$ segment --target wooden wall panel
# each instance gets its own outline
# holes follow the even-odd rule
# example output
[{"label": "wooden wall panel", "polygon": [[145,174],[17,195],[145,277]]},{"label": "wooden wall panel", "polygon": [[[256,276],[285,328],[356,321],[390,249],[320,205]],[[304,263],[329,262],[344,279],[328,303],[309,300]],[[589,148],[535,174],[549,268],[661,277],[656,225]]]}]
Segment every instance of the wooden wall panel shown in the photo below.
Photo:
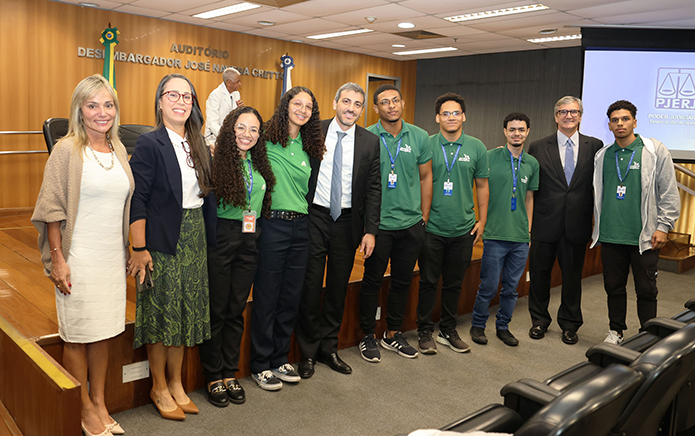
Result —
[{"label": "wooden wall panel", "polygon": [[[0,131],[38,131],[48,117],[67,117],[72,92],[76,84],[87,75],[103,72],[103,60],[76,56],[78,47],[104,49],[99,40],[102,31],[109,23],[120,30],[116,51],[169,58],[216,63],[273,71],[280,71],[280,56],[287,52],[294,58],[293,84],[306,86],[315,93],[324,119],[333,116],[332,99],[338,87],[349,80],[366,87],[366,73],[402,77],[404,98],[415,102],[416,61],[397,61],[233,32],[43,0],[1,0],[0,5],[0,84]],[[166,73],[178,72],[188,76],[196,88],[202,107],[210,92],[221,83],[221,75],[217,73],[122,62],[116,62],[116,80],[121,106],[121,123],[126,124],[154,124],[154,92],[159,81]],[[33,155],[0,155],[0,208],[33,207],[41,183],[46,154]],[[240,92],[245,103],[257,108],[266,120],[271,116],[280,97],[281,81],[244,75]],[[46,150],[42,135],[0,135],[0,151],[15,150]],[[227,60],[189,54],[170,53],[173,43],[213,48],[230,52]],[[410,105],[403,117],[410,122],[414,120],[415,105]]]}]

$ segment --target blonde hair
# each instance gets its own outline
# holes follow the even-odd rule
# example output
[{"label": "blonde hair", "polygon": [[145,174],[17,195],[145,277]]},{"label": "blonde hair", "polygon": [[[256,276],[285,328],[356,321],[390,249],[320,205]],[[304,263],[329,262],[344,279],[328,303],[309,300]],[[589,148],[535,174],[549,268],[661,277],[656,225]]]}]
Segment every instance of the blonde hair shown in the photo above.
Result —
[{"label": "blonde hair", "polygon": [[118,131],[120,120],[120,110],[118,98],[114,90],[106,79],[102,75],[96,74],[84,79],[77,85],[73,93],[70,107],[69,126],[68,132],[64,139],[70,138],[74,138],[74,144],[75,150],[81,157],[89,142],[89,140],[82,116],[81,109],[85,102],[91,97],[103,89],[108,91],[113,100],[116,111],[116,115],[113,124],[108,133],[114,149],[124,147],[119,138]]}]

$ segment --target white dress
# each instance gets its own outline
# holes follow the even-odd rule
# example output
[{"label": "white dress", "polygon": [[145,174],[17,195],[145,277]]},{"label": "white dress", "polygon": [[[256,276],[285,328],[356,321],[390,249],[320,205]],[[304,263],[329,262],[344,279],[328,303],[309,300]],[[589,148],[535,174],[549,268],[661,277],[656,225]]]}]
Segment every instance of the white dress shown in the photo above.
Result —
[{"label": "white dress", "polygon": [[[129,180],[119,160],[114,156],[114,167],[107,171],[99,165],[90,151],[85,150],[78,211],[67,262],[70,269],[71,294],[65,296],[56,289],[56,303],[60,336],[64,341],[72,343],[90,343],[114,337],[125,330],[126,291],[125,254],[123,235],[123,211],[129,191]],[[111,154],[95,152],[100,162],[107,168],[111,163]]]}]

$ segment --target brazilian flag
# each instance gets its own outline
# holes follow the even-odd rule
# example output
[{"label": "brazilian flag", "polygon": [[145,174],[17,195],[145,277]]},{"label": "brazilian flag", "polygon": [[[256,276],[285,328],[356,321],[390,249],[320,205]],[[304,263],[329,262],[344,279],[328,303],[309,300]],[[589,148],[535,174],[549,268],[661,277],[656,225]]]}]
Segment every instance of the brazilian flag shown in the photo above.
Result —
[{"label": "brazilian flag", "polygon": [[115,67],[114,55],[115,51],[115,47],[119,42],[117,38],[120,33],[116,27],[111,28],[109,23],[109,27],[104,30],[101,35],[100,42],[105,46],[103,75],[107,80],[115,91],[116,90]]}]

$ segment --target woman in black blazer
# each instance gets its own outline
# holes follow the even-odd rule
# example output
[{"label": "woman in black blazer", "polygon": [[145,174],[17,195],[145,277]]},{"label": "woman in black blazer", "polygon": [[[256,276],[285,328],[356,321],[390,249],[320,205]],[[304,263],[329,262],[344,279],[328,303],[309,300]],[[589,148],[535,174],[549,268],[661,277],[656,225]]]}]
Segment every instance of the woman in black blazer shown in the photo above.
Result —
[{"label": "woman in black blazer", "polygon": [[197,409],[185,392],[181,380],[184,346],[192,346],[210,338],[209,297],[207,270],[206,239],[209,244],[215,245],[216,206],[212,190],[210,156],[201,133],[202,116],[193,85],[184,75],[171,74],[164,77],[158,86],[155,98],[156,130],[140,136],[130,162],[135,181],[135,185],[130,218],[134,253],[130,261],[133,273],[142,283],[147,268],[151,271],[154,287],[137,294],[135,333],[135,349],[146,344],[153,383],[150,395],[163,418],[179,420],[185,419],[184,413],[198,413]]}]

